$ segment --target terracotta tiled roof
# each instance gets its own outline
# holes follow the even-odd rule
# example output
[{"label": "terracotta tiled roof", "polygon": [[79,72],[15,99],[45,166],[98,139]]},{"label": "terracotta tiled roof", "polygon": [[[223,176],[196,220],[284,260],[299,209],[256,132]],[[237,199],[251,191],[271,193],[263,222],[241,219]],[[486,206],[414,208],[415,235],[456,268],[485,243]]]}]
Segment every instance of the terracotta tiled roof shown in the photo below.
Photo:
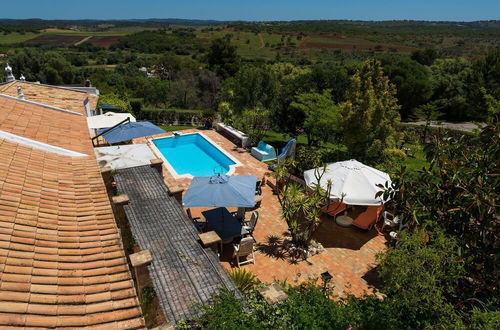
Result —
[{"label": "terracotta tiled roof", "polygon": [[98,96],[95,95],[60,87],[20,81],[13,81],[5,84],[0,84],[0,94],[3,94],[15,97],[18,97],[17,86],[21,87],[26,100],[53,106],[77,112],[85,115],[85,110],[83,102],[88,96],[90,108],[92,110],[96,108],[98,100]]},{"label": "terracotta tiled roof", "polygon": [[86,126],[86,117],[73,113],[65,112],[39,106],[35,106],[26,102],[19,101],[10,98],[0,97],[0,129],[4,131],[41,142],[64,148],[89,155],[93,153],[89,132]]},{"label": "terracotta tiled roof", "polygon": [[23,327],[66,327],[116,329],[144,327],[144,322],[106,190],[91,145],[84,117],[5,98],[0,96],[0,129],[41,142],[55,145],[83,153],[89,156],[73,157],[65,156],[0,138],[0,327],[12,326]]}]

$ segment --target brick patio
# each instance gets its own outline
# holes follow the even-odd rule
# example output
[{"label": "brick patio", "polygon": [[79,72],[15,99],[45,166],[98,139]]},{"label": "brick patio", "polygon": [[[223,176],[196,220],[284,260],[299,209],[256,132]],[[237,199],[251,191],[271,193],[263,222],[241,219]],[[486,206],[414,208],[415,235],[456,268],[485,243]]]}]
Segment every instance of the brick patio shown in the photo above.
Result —
[{"label": "brick patio", "polygon": [[[384,250],[386,239],[374,229],[368,232],[355,228],[344,228],[337,226],[331,217],[324,217],[322,223],[313,237],[325,247],[325,251],[304,261],[293,262],[281,247],[282,240],[287,231],[287,223],[282,219],[279,201],[267,184],[263,189],[263,199],[261,207],[257,210],[260,214],[259,219],[254,235],[257,242],[255,255],[256,263],[242,266],[251,270],[262,282],[271,282],[275,280],[301,281],[319,277],[322,272],[329,271],[333,276],[334,293],[340,295],[351,293],[359,296],[365,292],[372,293],[377,281],[373,269],[376,265],[376,254]],[[259,179],[269,172],[266,164],[260,162],[254,158],[245,150],[237,147],[230,141],[215,131],[201,131],[241,162],[242,166],[236,168],[236,175],[256,175]],[[187,188],[191,179],[175,180],[165,167],[164,169],[165,182],[169,187],[180,186]],[[221,262],[226,269],[234,267],[230,249],[226,248],[224,253],[221,257]],[[191,210],[196,218],[205,209],[196,208]],[[135,139],[135,143],[144,143],[145,139]],[[196,129],[182,131],[195,133]],[[173,135],[167,132],[164,136]]]}]

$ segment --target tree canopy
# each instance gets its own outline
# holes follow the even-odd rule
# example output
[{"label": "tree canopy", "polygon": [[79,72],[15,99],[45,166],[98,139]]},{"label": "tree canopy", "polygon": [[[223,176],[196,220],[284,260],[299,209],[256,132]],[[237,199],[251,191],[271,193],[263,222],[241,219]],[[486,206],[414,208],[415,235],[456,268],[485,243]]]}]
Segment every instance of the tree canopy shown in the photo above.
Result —
[{"label": "tree canopy", "polygon": [[227,78],[234,75],[238,71],[240,64],[240,59],[237,54],[237,50],[235,46],[231,45],[230,41],[225,38],[219,38],[212,41],[206,56],[207,63],[209,68],[217,73],[224,78]]},{"label": "tree canopy", "polygon": [[303,113],[304,121],[303,126],[303,130],[307,137],[308,145],[318,145],[322,142],[333,140],[333,137],[338,128],[339,114],[338,106],[332,101],[330,90],[326,90],[322,93],[304,93],[296,96],[296,101],[291,103],[291,109],[295,109]]},{"label": "tree canopy", "polygon": [[363,160],[378,159],[385,148],[394,147],[399,138],[396,127],[400,119],[398,111],[399,107],[395,98],[396,90],[384,73],[380,62],[376,60],[367,60],[351,79],[351,85],[347,92],[346,101],[340,104],[340,128],[344,138],[344,142],[352,155]]}]

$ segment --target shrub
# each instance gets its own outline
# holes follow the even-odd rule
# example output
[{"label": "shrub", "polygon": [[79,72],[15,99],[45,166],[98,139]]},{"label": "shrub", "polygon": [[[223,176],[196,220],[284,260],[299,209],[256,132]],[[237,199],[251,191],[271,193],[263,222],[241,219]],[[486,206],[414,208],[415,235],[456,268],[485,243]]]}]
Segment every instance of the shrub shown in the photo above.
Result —
[{"label": "shrub", "polygon": [[252,289],[256,283],[257,282],[256,278],[251,271],[244,268],[236,268],[229,272],[230,276],[239,290],[243,292],[246,292]]},{"label": "shrub", "polygon": [[429,233],[423,229],[410,234],[400,233],[398,248],[390,248],[380,259],[379,273],[384,283],[382,291],[387,295],[386,302],[391,306],[398,320],[413,328],[424,328],[436,325],[454,325],[459,319],[450,301],[455,298],[459,282],[464,273],[463,266],[457,253],[457,245],[456,241],[439,230]]},{"label": "shrub", "polygon": [[315,286],[315,280],[303,282],[300,286],[289,286],[285,288],[288,298],[284,301],[268,305],[258,291],[252,290],[245,294],[246,305],[231,292],[224,290],[214,297],[212,305],[199,306],[201,315],[192,321],[184,321],[177,325],[178,328],[227,329],[349,329],[396,329],[389,322],[385,315],[391,311],[382,302],[373,296],[367,296],[360,299],[350,296],[344,299],[336,300],[331,300],[331,289]]},{"label": "shrub", "polygon": [[141,119],[142,117],[142,102],[140,101],[132,101],[130,102],[131,110],[132,114],[138,119]]},{"label": "shrub", "polygon": [[400,168],[403,164],[407,157],[406,153],[403,150],[395,148],[385,148],[382,153],[382,159],[381,157],[382,162],[379,167],[383,170],[390,172],[392,172],[396,169]]}]

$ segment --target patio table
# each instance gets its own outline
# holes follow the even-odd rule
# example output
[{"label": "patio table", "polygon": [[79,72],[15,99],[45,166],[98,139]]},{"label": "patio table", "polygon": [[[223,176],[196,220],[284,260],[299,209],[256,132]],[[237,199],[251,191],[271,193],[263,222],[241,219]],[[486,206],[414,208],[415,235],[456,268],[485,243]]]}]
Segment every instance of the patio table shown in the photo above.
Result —
[{"label": "patio table", "polygon": [[351,226],[353,222],[353,218],[346,215],[340,215],[335,218],[336,224],[342,227],[349,227]]},{"label": "patio table", "polygon": [[245,231],[239,221],[225,208],[218,208],[202,212],[202,214],[205,218],[209,225],[220,237],[224,241],[238,237],[242,236],[245,232]]},{"label": "patio table", "polygon": [[217,250],[217,245],[222,242],[221,238],[219,236],[215,231],[211,231],[203,233],[202,233],[198,235],[200,239],[200,240],[204,246],[209,247],[215,252],[219,255],[219,253]]}]

